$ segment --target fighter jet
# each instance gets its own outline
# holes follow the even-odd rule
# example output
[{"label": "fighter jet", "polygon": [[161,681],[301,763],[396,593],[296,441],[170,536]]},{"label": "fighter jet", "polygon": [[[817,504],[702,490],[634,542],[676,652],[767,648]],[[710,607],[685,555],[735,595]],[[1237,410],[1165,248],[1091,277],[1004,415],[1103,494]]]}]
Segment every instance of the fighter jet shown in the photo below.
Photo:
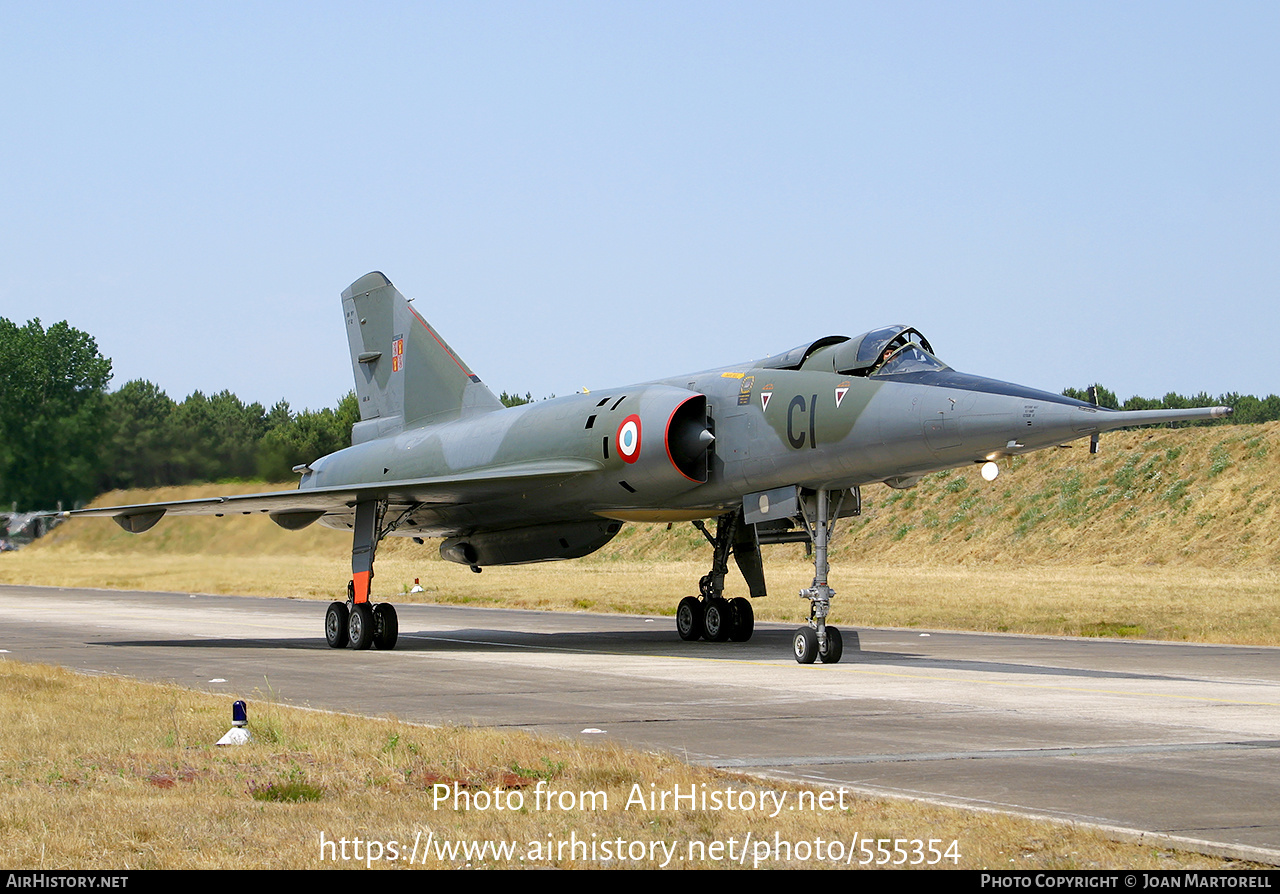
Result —
[{"label": "fighter jet", "polygon": [[[288,530],[316,523],[353,532],[352,572],[346,601],[334,601],[325,613],[324,630],[330,648],[392,649],[399,634],[394,606],[372,599],[377,545],[386,537],[441,538],[440,555],[479,572],[483,567],[579,558],[604,547],[627,522],[693,522],[713,547],[711,569],[677,606],[676,629],[682,640],[746,641],[755,627],[752,600],[767,595],[760,544],[793,541],[812,544],[814,583],[799,594],[810,601],[810,619],[791,639],[796,662],[836,664],[844,651],[840,629],[826,623],[834,591],[828,584],[828,544],[838,519],[860,514],[862,486],[912,487],[926,473],[980,464],[985,478],[996,477],[998,460],[1129,426],[1224,417],[1229,407],[1117,412],[1063,396],[953,370],[935,356],[929,341],[914,328],[894,324],[853,337],[827,336],[766,358],[677,377],[506,408],[381,272],[371,272],[341,293],[360,412],[350,447],[294,468],[301,476],[297,490],[73,511],[70,516],[110,516],[128,532],[143,533],[167,515],[264,514]],[[745,579],[751,598],[723,596],[730,554]]]}]

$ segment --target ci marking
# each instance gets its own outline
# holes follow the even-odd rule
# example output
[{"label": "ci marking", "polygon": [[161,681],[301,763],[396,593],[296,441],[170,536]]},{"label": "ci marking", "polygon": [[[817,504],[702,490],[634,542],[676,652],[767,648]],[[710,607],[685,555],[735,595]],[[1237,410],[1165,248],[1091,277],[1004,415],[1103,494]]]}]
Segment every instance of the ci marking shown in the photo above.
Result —
[{"label": "ci marking", "polygon": [[816,411],[818,400],[818,395],[814,394],[806,405],[806,399],[801,395],[794,396],[789,405],[787,413],[787,436],[792,449],[802,449],[806,444],[806,433],[802,427],[797,435],[795,429],[795,415],[797,411],[801,414],[808,413],[809,421],[807,436],[810,448],[816,448]]}]

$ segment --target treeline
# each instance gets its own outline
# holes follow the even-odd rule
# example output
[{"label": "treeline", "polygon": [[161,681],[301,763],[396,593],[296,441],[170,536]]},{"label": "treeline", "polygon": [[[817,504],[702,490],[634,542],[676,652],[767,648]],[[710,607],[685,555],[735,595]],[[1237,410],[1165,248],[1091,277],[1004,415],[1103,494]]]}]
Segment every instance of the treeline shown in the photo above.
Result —
[{"label": "treeline", "polygon": [[[361,418],[354,390],[339,400],[335,408],[294,412],[283,399],[266,411],[260,403],[245,404],[228,390],[208,397],[197,391],[178,404],[151,382],[137,379],[106,395],[103,453],[104,462],[98,486],[100,491],[122,488],[167,486],[230,479],[289,480],[295,467],[351,445],[351,428]],[[531,395],[524,398],[503,392],[500,399],[507,407],[532,401]]]},{"label": "treeline", "polygon": [[[333,408],[294,412],[283,399],[267,410],[259,403],[246,404],[228,390],[209,396],[197,391],[178,403],[152,382],[137,379],[110,393],[111,361],[101,355],[93,338],[62,321],[45,329],[37,319],[20,326],[0,317],[0,508],[16,503],[21,510],[52,509],[60,502],[67,506],[90,499],[98,493],[117,488],[164,486],[231,479],[289,480],[293,467],[349,446],[351,429],[359,417],[355,393],[349,393]],[[1234,408],[1234,424],[1280,420],[1280,397],[1230,394],[1212,398],[1205,392],[1188,398],[1172,393],[1160,399],[1133,397],[1121,404],[1113,391],[1098,385],[1098,403],[1116,409],[1178,408],[1223,405]],[[508,406],[530,402],[533,397],[502,393],[501,400]],[[1089,401],[1088,389],[1067,389],[1065,395]]]},{"label": "treeline", "polygon": [[178,403],[152,382],[136,380],[105,396],[97,491],[121,488],[164,486],[231,479],[289,480],[293,467],[349,446],[351,428],[359,419],[358,405],[353,391],[339,401],[335,408],[294,412],[286,401],[281,400],[268,410],[257,402],[246,404],[228,390],[209,396],[197,391]]},{"label": "treeline", "polygon": [[[45,329],[37,318],[21,326],[0,317],[0,507],[28,510],[69,507],[112,489],[167,486],[238,479],[285,481],[293,478],[292,468],[349,446],[352,426],[360,419],[354,391],[339,400],[336,407],[296,412],[283,399],[268,409],[256,402],[247,404],[228,390],[209,396],[198,391],[177,402],[151,381],[133,380],[110,392],[111,361],[100,354],[94,338],[62,322]],[[533,397],[504,394],[500,397],[507,406],[530,402]]]},{"label": "treeline", "polygon": [[45,329],[37,318],[21,326],[0,317],[0,506],[31,510],[75,505],[109,489],[162,486],[231,479],[289,480],[293,466],[349,446],[351,427],[360,417],[354,392],[341,399],[335,408],[294,412],[283,399],[267,410],[259,403],[246,404],[227,390],[209,397],[198,391],[178,402],[150,381],[134,380],[113,392],[106,391],[111,377],[111,361],[101,355],[93,338],[62,321]]},{"label": "treeline", "polygon": [[[1271,394],[1264,398],[1232,392],[1214,397],[1205,392],[1188,397],[1171,392],[1160,398],[1146,398],[1135,395],[1121,403],[1115,393],[1101,385],[1095,385],[1097,392],[1097,403],[1104,408],[1126,410],[1181,409],[1201,407],[1226,406],[1232,408],[1234,414],[1228,419],[1191,423],[1171,423],[1176,426],[1199,424],[1222,424],[1228,421],[1233,424],[1259,423],[1280,420],[1280,396]],[[1067,388],[1062,392],[1065,396],[1091,403],[1090,388],[1081,389]]]}]

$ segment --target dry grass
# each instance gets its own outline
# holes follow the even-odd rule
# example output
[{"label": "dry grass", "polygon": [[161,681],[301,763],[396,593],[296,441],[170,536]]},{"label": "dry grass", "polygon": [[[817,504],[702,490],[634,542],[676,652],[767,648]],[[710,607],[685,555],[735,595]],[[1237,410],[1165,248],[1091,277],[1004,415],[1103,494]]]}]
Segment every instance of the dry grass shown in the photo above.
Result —
[{"label": "dry grass", "polygon": [[[776,818],[742,810],[624,809],[632,788],[706,787],[707,791],[783,792],[792,804],[803,788],[683,765],[669,756],[484,730],[437,728],[279,707],[261,694],[250,694],[253,744],[231,749],[210,746],[229,726],[226,698],[0,660],[0,863],[11,868],[77,869],[222,868],[320,868],[346,864],[321,858],[321,838],[379,843],[435,840],[516,842],[519,859],[426,857],[423,866],[619,867],[656,865],[656,861],[604,861],[553,853],[545,859],[529,858],[531,843],[541,847],[569,840],[663,842],[676,848],[670,866],[734,866],[732,860],[689,859],[689,842],[741,841],[845,841],[864,837],[957,840],[961,868],[1077,869],[1100,868],[1231,868],[1244,864],[1157,847],[1112,843],[1089,831],[992,814],[973,814],[910,802],[848,797],[845,809],[784,811]],[[459,782],[471,791],[520,791],[531,808],[539,779],[560,792],[607,792],[609,810],[486,811],[435,804],[434,784]],[[765,862],[770,869],[821,865],[818,858],[798,859]]]},{"label": "dry grass", "polygon": [[[1117,636],[1199,642],[1280,645],[1280,583],[1274,570],[1087,565],[880,565],[843,562],[831,574],[834,619],[840,624],[1062,635]],[[672,615],[679,598],[692,592],[707,567],[696,561],[586,560],[578,562],[488,569],[481,576],[432,556],[414,556],[406,551],[379,556],[374,595],[397,603],[428,602],[553,610]],[[63,549],[55,556],[33,552],[0,561],[0,582],[58,586],[272,596],[323,600],[345,598],[346,552],[331,556],[252,556],[235,558],[193,555],[128,556]],[[754,604],[759,620],[802,622],[809,604],[796,594],[811,581],[812,569],[798,553],[765,560],[772,597]],[[741,580],[730,579],[727,594],[746,595]],[[421,580],[424,593],[408,594],[415,579]]]}]

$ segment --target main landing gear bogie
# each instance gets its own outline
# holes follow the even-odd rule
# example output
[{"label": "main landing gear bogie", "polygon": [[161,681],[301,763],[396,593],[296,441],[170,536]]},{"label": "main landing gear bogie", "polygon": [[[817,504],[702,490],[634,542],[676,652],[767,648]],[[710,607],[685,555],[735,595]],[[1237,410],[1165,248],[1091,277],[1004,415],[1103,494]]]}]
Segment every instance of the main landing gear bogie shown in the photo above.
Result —
[{"label": "main landing gear bogie", "polygon": [[407,510],[387,523],[387,501],[367,500],[356,503],[353,530],[352,569],[353,577],[349,582],[346,602],[334,601],[328,608],[325,618],[325,633],[328,646],[336,649],[348,646],[358,650],[370,649],[392,650],[398,641],[398,616],[390,603],[373,603],[370,599],[370,587],[377,544],[407,514]]},{"label": "main landing gear bogie", "polygon": [[330,648],[339,649],[349,646],[357,650],[370,649],[389,650],[394,648],[398,639],[398,617],[393,605],[386,603],[371,604],[367,602],[352,605],[334,601],[328,608],[325,618],[325,628],[326,642]]},{"label": "main landing gear bogie", "polygon": [[680,600],[676,615],[677,633],[683,641],[704,639],[710,642],[745,642],[752,637],[754,630],[754,613],[750,599],[745,597],[725,598],[723,592],[729,556],[733,554],[753,596],[764,596],[764,581],[760,561],[759,545],[755,538],[754,530],[744,522],[740,511],[717,517],[716,532],[713,536],[702,522],[695,520],[694,525],[713,546],[712,569],[699,580],[699,596],[690,596]]},{"label": "main landing gear bogie", "polygon": [[676,624],[678,634],[684,642],[705,639],[710,642],[744,642],[750,639],[754,631],[754,611],[749,599],[742,597],[727,599],[721,598],[705,600],[693,596],[683,598],[677,607]]}]

